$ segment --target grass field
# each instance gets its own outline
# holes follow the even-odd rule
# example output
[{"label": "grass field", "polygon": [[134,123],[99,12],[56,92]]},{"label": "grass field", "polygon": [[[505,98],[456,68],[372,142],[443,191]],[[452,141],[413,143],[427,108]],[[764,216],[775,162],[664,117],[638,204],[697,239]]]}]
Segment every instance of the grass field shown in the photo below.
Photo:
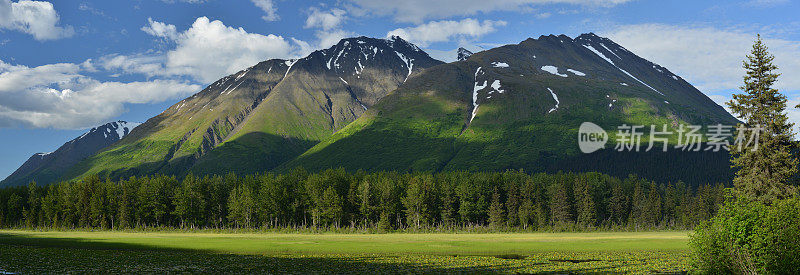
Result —
[{"label": "grass field", "polygon": [[342,273],[354,272],[385,273],[476,273],[491,272],[506,273],[593,272],[679,273],[689,269],[688,231],[657,232],[461,234],[296,234],[274,233],[224,234],[208,233],[164,233],[0,231],[0,272],[27,273],[99,272],[199,272]]}]

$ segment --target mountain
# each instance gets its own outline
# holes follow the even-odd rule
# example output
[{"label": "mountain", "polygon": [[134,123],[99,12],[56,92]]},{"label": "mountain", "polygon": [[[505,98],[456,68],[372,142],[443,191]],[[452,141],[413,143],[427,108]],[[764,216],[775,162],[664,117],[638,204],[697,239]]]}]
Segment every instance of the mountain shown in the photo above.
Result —
[{"label": "mountain", "polygon": [[53,152],[47,153],[38,153],[33,155],[12,174],[2,181],[0,181],[0,186],[13,186],[26,185],[33,180],[40,183],[49,183],[59,178],[62,173],[80,161],[88,157],[120,140],[131,132],[140,123],[131,123],[123,121],[112,122],[93,128],[80,136],[66,143]]},{"label": "mountain", "polygon": [[357,120],[295,159],[281,166],[278,170],[304,167],[312,171],[339,166],[347,169],[419,171],[469,170],[474,171],[502,171],[508,169],[523,169],[528,172],[597,171],[624,177],[631,173],[659,180],[704,182],[728,180],[731,174],[727,153],[695,152],[618,152],[613,149],[613,142],[603,150],[589,154],[581,153],[577,145],[577,128],[584,122],[593,122],[609,132],[613,139],[617,125],[710,125],[720,123],[733,126],[737,120],[690,84],[667,69],[644,59],[608,39],[589,33],[573,39],[564,35],[543,36],[477,53],[465,60],[433,67],[414,77],[382,100]]},{"label": "mountain", "polygon": [[145,174],[161,173],[181,176],[189,172],[200,174],[235,172],[242,174],[268,170],[294,158],[340,129],[354,121],[386,95],[426,68],[442,64],[414,45],[398,37],[383,39],[356,37],[342,40],[331,48],[316,51],[303,58],[295,60],[269,60],[218,80],[200,92],[177,103],[143,124],[130,136],[69,169],[62,178],[73,179],[92,174],[108,175],[114,178]]},{"label": "mountain", "polygon": [[[460,61],[446,64],[431,58],[416,46],[397,37],[382,39],[362,37],[344,39],[331,48],[316,51],[298,60],[268,60],[219,80],[198,93],[177,103],[138,127],[131,135],[76,164],[56,178],[70,180],[93,174],[115,178],[159,173],[179,176],[229,173],[246,174],[267,171],[286,171],[300,166],[313,171],[336,167],[352,170],[441,171],[503,171],[509,169],[523,169],[527,172],[596,171],[623,177],[632,173],[661,182],[681,180],[696,183],[730,180],[731,173],[727,153],[670,151],[666,152],[617,152],[614,148],[616,127],[623,125],[692,125],[735,124],[737,120],[690,84],[667,69],[640,57],[608,39],[590,33],[575,37],[549,35],[476,53]],[[593,122],[609,132],[611,140],[604,149],[590,154],[582,154],[577,145],[578,127],[584,122]]]},{"label": "mountain", "polygon": [[460,47],[457,51],[457,60],[460,61],[466,60],[468,58],[474,53],[462,47]]}]

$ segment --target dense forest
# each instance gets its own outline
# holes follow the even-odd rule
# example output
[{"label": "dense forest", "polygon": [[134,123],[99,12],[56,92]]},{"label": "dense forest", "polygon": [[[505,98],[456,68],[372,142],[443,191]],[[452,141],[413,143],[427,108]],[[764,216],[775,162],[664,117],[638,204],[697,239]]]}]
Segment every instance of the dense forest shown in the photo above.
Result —
[{"label": "dense forest", "polygon": [[250,228],[254,229],[287,228],[406,230],[426,230],[480,228],[493,230],[568,230],[621,229],[634,230],[691,228],[714,215],[726,189],[721,184],[693,186],[681,182],[669,183],[656,183],[632,175],[623,179],[597,173],[527,174],[521,171],[493,173],[450,172],[438,174],[385,172],[371,173],[361,172],[349,173],[342,169],[330,169],[315,174],[298,169],[284,174],[270,173],[241,177],[235,175],[199,177],[189,175],[180,181],[168,176],[132,177],[126,180],[114,181],[93,176],[74,183],[66,182],[44,186],[33,183],[26,187],[0,189],[0,223],[1,227],[126,229],[135,228]]}]

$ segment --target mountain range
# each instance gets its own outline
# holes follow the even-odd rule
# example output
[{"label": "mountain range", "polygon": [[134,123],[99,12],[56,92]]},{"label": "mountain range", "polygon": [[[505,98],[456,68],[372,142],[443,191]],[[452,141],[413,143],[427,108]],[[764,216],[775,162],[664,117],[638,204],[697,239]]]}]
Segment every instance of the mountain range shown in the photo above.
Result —
[{"label": "mountain range", "polygon": [[[74,162],[63,162],[57,172],[25,169],[26,178],[13,175],[2,184],[18,185],[34,179],[44,184],[57,180],[75,180],[91,174],[105,175],[114,178],[161,173],[179,176],[227,173],[248,174],[267,171],[285,171],[299,167],[314,171],[328,168],[343,167],[349,170],[444,171],[450,170],[495,171],[522,169],[529,172],[595,171],[624,176],[632,172],[657,180],[724,181],[730,174],[727,154],[706,152],[630,153],[607,148],[591,154],[582,154],[577,147],[577,130],[582,121],[592,122],[610,131],[621,125],[735,124],[737,120],[690,84],[664,67],[643,59],[609,39],[590,33],[575,37],[549,35],[475,53],[459,49],[457,62],[446,64],[436,60],[414,45],[398,37],[383,39],[363,37],[343,39],[331,48],[316,51],[298,60],[268,60],[214,82],[200,92],[177,103],[141,125],[122,139]],[[21,169],[34,163],[30,159]]]}]

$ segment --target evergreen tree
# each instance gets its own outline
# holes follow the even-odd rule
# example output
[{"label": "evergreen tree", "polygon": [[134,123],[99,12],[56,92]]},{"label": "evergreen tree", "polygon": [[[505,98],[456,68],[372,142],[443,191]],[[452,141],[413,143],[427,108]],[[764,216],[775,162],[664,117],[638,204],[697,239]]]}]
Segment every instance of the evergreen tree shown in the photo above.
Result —
[{"label": "evergreen tree", "polygon": [[231,191],[228,203],[229,214],[228,218],[236,227],[247,228],[253,225],[253,219],[255,212],[255,208],[256,206],[252,191],[250,187],[243,184],[240,184]]},{"label": "evergreen tree", "polygon": [[343,200],[337,193],[333,186],[329,186],[322,194],[320,202],[321,218],[323,223],[326,224],[332,225],[337,228],[339,227],[341,222],[344,215],[343,206],[342,208]]},{"label": "evergreen tree", "polygon": [[180,187],[175,192],[173,203],[174,203],[175,209],[173,213],[181,221],[181,227],[191,227],[203,225],[206,220],[206,207],[205,186],[203,186],[203,181],[191,174],[189,174],[183,181]]},{"label": "evergreen tree", "polygon": [[611,184],[611,196],[608,202],[609,219],[612,224],[622,225],[626,224],[629,210],[629,200],[622,183],[617,181]]},{"label": "evergreen tree", "polygon": [[25,212],[25,218],[26,226],[30,227],[34,227],[40,224],[40,217],[39,219],[41,204],[41,200],[39,188],[35,182],[31,182],[28,186],[28,199],[27,208]]},{"label": "evergreen tree", "polygon": [[417,177],[412,177],[407,186],[406,196],[402,198],[402,203],[405,208],[405,211],[407,220],[407,224],[412,225],[416,228],[420,228],[422,223],[426,222],[424,217],[424,213],[427,212],[425,200],[428,195],[424,183]]},{"label": "evergreen tree", "polygon": [[495,190],[492,196],[492,200],[489,209],[489,223],[490,227],[497,229],[498,228],[503,228],[505,224],[505,219],[504,206],[500,198],[500,194]]},{"label": "evergreen tree", "polygon": [[[785,111],[787,98],[777,90],[773,86],[780,74],[776,73],[777,67],[773,63],[774,57],[769,52],[759,35],[752,48],[751,53],[743,63],[746,73],[744,84],[741,88],[744,93],[733,95],[733,99],[728,104],[734,114],[744,122],[738,126],[735,136],[738,143],[731,147],[732,159],[732,166],[739,169],[733,181],[739,196],[754,200],[758,200],[766,202],[791,196],[794,189],[788,183],[790,179],[797,171],[798,160],[791,152],[793,133],[792,129],[793,123],[789,123]],[[763,129],[758,134],[757,143],[747,143],[755,130],[759,128]]]},{"label": "evergreen tree", "polygon": [[24,209],[24,205],[23,198],[16,193],[12,193],[10,197],[9,197],[7,201],[7,205],[6,209],[8,214],[6,216],[7,221],[7,225],[13,226],[17,224]]},{"label": "evergreen tree", "polygon": [[658,185],[654,182],[651,182],[647,198],[643,215],[644,215],[644,221],[647,226],[652,227],[658,226],[658,225],[661,220],[662,203]]},{"label": "evergreen tree", "polygon": [[596,208],[591,188],[589,183],[580,177],[574,186],[574,194],[576,203],[577,217],[577,223],[582,226],[590,228],[595,225],[597,215]]},{"label": "evergreen tree", "polygon": [[630,215],[628,219],[629,223],[637,230],[646,224],[646,221],[644,217],[645,213],[645,209],[647,206],[647,199],[645,195],[641,181],[633,177],[629,177],[626,181],[634,185],[634,192],[633,192]]},{"label": "evergreen tree", "polygon": [[553,193],[550,205],[552,221],[554,225],[561,225],[570,224],[573,222],[572,209],[573,204],[570,198],[570,190],[566,183],[559,179],[559,180],[554,187]]}]

